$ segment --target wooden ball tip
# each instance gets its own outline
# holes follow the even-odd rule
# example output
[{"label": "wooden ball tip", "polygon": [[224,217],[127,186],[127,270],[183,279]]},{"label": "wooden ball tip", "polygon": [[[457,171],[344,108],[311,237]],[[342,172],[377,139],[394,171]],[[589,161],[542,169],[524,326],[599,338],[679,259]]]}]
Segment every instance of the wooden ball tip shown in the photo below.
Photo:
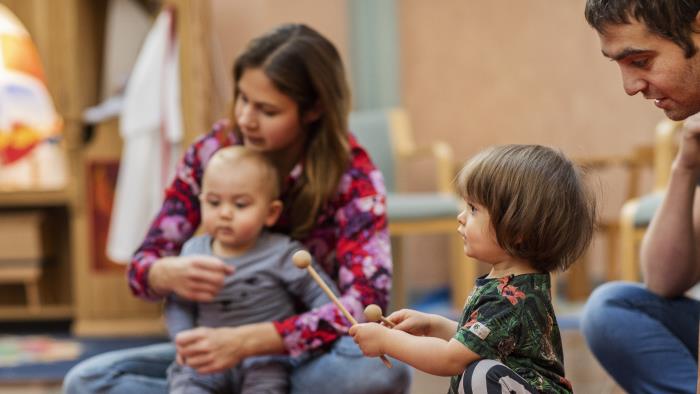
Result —
[{"label": "wooden ball tip", "polygon": [[299,250],[293,254],[292,259],[295,266],[302,269],[308,267],[311,263],[311,256],[308,251],[303,250]]},{"label": "wooden ball tip", "polygon": [[364,313],[368,321],[373,322],[377,322],[381,320],[382,314],[381,308],[378,305],[374,304],[370,304],[365,308]]}]

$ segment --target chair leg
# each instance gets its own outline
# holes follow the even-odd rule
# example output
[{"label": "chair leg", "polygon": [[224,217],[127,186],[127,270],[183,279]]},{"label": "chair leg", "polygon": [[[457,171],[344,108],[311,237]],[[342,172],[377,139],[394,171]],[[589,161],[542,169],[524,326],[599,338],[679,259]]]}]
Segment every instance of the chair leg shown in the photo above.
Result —
[{"label": "chair leg", "polygon": [[589,265],[590,257],[590,248],[576,261],[568,269],[565,274],[566,282],[566,296],[568,300],[584,300],[590,293]]},{"label": "chair leg", "polygon": [[621,260],[620,271],[620,279],[627,281],[638,281],[637,256],[637,244],[635,235],[636,231],[634,224],[634,215],[638,205],[635,200],[624,204],[621,212],[620,223],[620,228],[619,232],[620,236]]},{"label": "chair leg", "polygon": [[606,251],[606,280],[609,281],[615,280],[620,274],[619,267],[616,263],[620,257],[618,249],[620,242],[620,227],[619,223],[613,222],[611,223],[607,223],[605,227]]},{"label": "chair leg", "polygon": [[478,263],[472,259],[464,255],[464,247],[462,238],[457,234],[450,236],[451,251],[450,266],[450,280],[452,307],[460,312],[463,309],[466,299],[474,285],[478,270]]},{"label": "chair leg", "polygon": [[32,312],[38,312],[40,308],[40,300],[39,289],[38,284],[36,280],[30,280],[25,282],[25,291],[27,299],[27,303],[29,308]]},{"label": "chair leg", "polygon": [[403,243],[401,237],[395,236],[391,236],[391,249],[393,277],[392,282],[392,290],[391,299],[389,305],[389,310],[392,311],[398,310],[407,306],[407,297],[405,285],[404,265],[403,256]]}]

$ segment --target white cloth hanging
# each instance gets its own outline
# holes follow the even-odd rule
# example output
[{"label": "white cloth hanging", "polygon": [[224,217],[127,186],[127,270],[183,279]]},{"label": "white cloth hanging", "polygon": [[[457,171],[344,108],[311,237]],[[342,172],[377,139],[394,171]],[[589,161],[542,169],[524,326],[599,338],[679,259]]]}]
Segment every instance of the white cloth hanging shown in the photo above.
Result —
[{"label": "white cloth hanging", "polygon": [[180,145],[183,135],[183,129],[180,102],[179,59],[178,41],[175,29],[175,9],[167,8],[160,13],[144,42],[126,87],[120,121],[120,133],[124,142],[108,237],[107,256],[114,261],[127,263],[144,238],[150,224],[162,203],[164,189],[172,178],[180,152]]}]

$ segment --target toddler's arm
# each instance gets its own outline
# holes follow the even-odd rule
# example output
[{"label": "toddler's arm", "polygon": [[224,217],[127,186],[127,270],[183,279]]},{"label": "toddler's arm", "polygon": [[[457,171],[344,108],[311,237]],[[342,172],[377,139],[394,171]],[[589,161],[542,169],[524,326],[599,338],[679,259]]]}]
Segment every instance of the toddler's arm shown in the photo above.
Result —
[{"label": "toddler's arm", "polygon": [[454,376],[462,373],[467,366],[481,357],[459,342],[453,339],[447,340],[441,338],[428,336],[416,336],[400,330],[388,328],[375,323],[355,324],[350,330],[350,334],[358,344],[366,356],[374,357],[383,354],[391,356],[427,373],[442,376]]}]

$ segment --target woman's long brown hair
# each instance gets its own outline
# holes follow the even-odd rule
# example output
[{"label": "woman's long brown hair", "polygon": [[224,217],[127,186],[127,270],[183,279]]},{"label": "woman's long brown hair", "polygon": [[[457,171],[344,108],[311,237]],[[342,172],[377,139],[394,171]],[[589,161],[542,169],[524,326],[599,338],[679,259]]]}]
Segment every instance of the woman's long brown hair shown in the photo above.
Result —
[{"label": "woman's long brown hair", "polygon": [[[296,239],[303,239],[315,225],[324,204],[335,194],[341,177],[347,169],[350,159],[347,125],[350,106],[350,92],[341,58],[333,44],[316,31],[302,24],[287,24],[251,41],[247,48],[237,58],[234,65],[234,100],[238,99],[238,83],[245,70],[255,68],[261,69],[272,82],[278,90],[293,99],[298,104],[300,120],[310,110],[321,110],[321,116],[314,122],[306,126],[306,142],[302,176],[294,189],[289,191],[291,197],[285,209],[289,214],[290,224],[290,236]],[[234,131],[241,137],[240,131],[237,126]]]}]

